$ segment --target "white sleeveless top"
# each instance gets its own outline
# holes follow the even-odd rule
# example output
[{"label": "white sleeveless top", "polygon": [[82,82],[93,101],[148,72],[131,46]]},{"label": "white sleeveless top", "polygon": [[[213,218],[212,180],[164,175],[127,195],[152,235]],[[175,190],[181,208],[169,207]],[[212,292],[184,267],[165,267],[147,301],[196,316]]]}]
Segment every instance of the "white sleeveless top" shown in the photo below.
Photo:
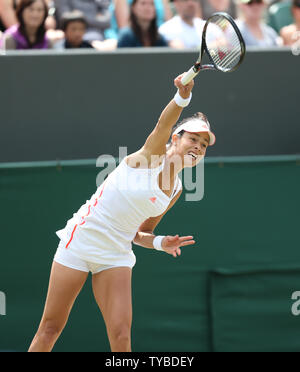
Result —
[{"label": "white sleeveless top", "polygon": [[158,186],[158,176],[164,167],[165,159],[159,167],[151,169],[130,168],[124,158],[117,168],[112,172],[97,190],[95,194],[79,209],[67,223],[65,228],[56,232],[57,236],[64,242],[65,248],[69,249],[79,257],[88,261],[103,264],[111,264],[122,261],[122,257],[127,260],[129,254],[135,262],[135,257],[132,251],[132,242],[141,224],[150,217],[156,217],[163,213],[168,207],[171,201],[182,188],[181,179],[176,175],[173,192],[169,198]]}]

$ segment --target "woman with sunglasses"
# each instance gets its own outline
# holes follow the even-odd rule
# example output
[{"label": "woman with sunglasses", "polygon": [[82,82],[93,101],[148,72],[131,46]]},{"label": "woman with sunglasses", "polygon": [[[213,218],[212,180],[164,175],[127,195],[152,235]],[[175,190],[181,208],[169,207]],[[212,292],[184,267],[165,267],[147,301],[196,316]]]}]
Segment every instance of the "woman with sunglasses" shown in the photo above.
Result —
[{"label": "woman with sunglasses", "polygon": [[240,16],[236,22],[241,32],[245,42],[247,46],[268,47],[272,46],[276,46],[280,44],[280,39],[274,29],[269,26],[265,23],[263,18],[266,7],[264,0],[238,0],[238,4]]}]

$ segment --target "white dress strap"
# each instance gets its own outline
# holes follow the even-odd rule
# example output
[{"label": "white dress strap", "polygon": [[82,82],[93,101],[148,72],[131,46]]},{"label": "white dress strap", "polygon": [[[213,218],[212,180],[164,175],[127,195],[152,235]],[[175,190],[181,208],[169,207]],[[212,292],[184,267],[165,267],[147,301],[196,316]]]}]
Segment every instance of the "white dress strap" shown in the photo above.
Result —
[{"label": "white dress strap", "polygon": [[165,163],[165,158],[164,156],[162,163],[161,164],[158,168],[158,173],[159,173],[163,170]]},{"label": "white dress strap", "polygon": [[172,194],[171,199],[172,199],[179,193],[182,188],[182,184],[181,180],[178,175],[176,177],[174,189]]}]

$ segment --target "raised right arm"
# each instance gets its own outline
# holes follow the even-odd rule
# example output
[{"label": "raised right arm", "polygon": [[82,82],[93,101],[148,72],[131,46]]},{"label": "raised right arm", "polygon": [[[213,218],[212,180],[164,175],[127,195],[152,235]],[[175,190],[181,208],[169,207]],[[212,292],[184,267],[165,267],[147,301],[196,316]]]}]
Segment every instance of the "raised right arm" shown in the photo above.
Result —
[{"label": "raised right arm", "polygon": [[[172,99],[162,112],[158,121],[154,129],[148,137],[142,149],[142,151],[147,157],[153,155],[161,155],[165,153],[167,144],[173,127],[178,120],[182,112],[183,108],[177,105],[174,99]],[[178,88],[178,93],[182,99],[187,99],[189,98],[195,82],[192,81],[188,84],[184,86],[181,82],[182,75],[179,75],[174,81],[175,86]]]}]

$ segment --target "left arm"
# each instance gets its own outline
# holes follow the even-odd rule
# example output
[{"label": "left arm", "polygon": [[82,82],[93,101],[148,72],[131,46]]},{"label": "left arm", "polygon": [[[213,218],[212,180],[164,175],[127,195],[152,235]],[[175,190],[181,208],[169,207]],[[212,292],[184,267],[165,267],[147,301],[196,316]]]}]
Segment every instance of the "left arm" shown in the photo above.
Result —
[{"label": "left arm", "polygon": [[[153,245],[153,241],[155,237],[153,233],[156,227],[159,223],[163,217],[174,205],[179,198],[182,192],[182,189],[172,200],[169,205],[167,209],[164,213],[159,216],[150,218],[143,222],[138,231],[133,241],[137,245],[150,249],[154,249]],[[165,252],[174,256],[180,255],[181,253],[180,247],[183,246],[193,244],[195,243],[192,236],[188,236],[180,237],[177,235],[175,236],[165,236],[162,242],[162,247]]]}]

